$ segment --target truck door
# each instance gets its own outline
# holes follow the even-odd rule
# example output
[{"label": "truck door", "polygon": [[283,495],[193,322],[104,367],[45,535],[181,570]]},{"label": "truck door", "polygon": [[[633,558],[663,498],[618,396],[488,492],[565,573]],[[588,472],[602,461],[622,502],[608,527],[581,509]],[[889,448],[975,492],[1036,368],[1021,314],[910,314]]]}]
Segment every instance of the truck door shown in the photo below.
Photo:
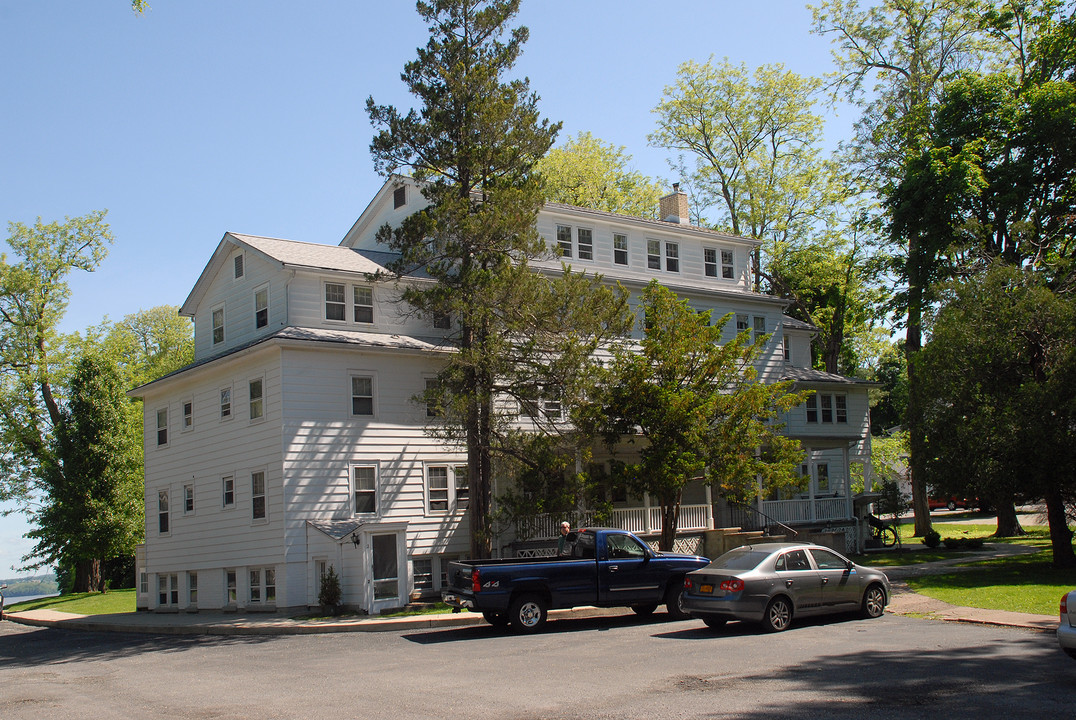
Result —
[{"label": "truck door", "polygon": [[641,542],[632,536],[621,534],[606,534],[604,548],[599,548],[598,572],[599,578],[599,600],[602,604],[612,606],[644,604],[656,604],[662,601],[662,585],[663,575],[657,563],[651,562],[651,553]]}]

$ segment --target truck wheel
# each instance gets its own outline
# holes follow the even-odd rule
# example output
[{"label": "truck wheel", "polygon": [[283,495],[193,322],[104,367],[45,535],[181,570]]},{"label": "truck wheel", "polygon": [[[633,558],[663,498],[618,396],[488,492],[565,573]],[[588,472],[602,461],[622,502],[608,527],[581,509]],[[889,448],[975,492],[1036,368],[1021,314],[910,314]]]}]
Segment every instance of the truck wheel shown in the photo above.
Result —
[{"label": "truck wheel", "polygon": [[690,617],[687,613],[683,611],[681,602],[683,594],[683,579],[675,581],[671,584],[666,592],[664,599],[668,614],[671,619],[678,620],[688,619]]},{"label": "truck wheel", "polygon": [[483,611],[482,614],[487,623],[497,628],[505,628],[509,623],[509,618],[504,612]]},{"label": "truck wheel", "polygon": [[647,604],[643,605],[634,605],[630,606],[632,611],[636,614],[643,617],[649,616],[654,613],[657,607],[657,604]]},{"label": "truck wheel", "polygon": [[547,602],[539,595],[522,595],[514,600],[511,606],[509,617],[511,623],[517,631],[528,633],[535,632],[543,626],[547,618]]}]

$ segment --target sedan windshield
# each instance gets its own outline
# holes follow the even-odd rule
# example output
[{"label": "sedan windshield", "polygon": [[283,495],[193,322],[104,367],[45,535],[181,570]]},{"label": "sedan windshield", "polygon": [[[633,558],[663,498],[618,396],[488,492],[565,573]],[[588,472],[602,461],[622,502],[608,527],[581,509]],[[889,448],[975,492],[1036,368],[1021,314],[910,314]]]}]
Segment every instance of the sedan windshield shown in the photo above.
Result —
[{"label": "sedan windshield", "polygon": [[736,549],[726,553],[715,560],[711,563],[710,567],[715,568],[724,568],[736,570],[747,570],[755,568],[765,559],[770,556],[769,552],[756,551],[749,549]]}]

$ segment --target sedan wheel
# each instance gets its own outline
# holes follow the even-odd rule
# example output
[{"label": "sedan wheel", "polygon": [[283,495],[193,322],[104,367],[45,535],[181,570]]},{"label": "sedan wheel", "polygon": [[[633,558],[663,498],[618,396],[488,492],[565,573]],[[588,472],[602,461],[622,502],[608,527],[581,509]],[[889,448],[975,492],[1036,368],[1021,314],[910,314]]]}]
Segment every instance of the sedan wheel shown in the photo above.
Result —
[{"label": "sedan wheel", "polygon": [[647,604],[643,605],[632,605],[631,610],[639,616],[648,616],[653,614],[657,607],[657,604]]},{"label": "sedan wheel", "polygon": [[863,616],[867,618],[876,618],[884,614],[885,600],[885,593],[882,587],[876,584],[873,584],[868,587],[863,596],[861,610]]},{"label": "sedan wheel", "polygon": [[787,598],[781,597],[775,597],[768,605],[762,620],[762,625],[765,630],[771,632],[779,632],[785,630],[790,626],[793,613],[791,603]]}]

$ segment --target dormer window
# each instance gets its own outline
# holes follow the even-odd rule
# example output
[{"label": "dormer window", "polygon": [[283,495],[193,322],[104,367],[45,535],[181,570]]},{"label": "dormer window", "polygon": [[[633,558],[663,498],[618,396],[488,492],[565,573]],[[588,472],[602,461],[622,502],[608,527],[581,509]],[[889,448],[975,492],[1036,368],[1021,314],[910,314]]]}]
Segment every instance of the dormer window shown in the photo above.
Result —
[{"label": "dormer window", "polygon": [[327,320],[342,321],[346,320],[345,288],[345,284],[333,283],[326,283],[324,287],[325,305],[325,316]]},{"label": "dormer window", "polygon": [[613,234],[614,264],[624,265],[628,265],[628,236],[621,234]]},{"label": "dormer window", "polygon": [[672,242],[665,242],[666,270],[669,272],[679,272],[679,247],[678,243]]},{"label": "dormer window", "polygon": [[582,260],[593,260],[593,237],[592,230],[585,228],[577,228],[578,246],[578,257]]},{"label": "dormer window", "polygon": [[356,323],[373,324],[373,307],[372,288],[364,286],[355,286],[353,289],[353,303],[354,319]]},{"label": "dormer window", "polygon": [[734,256],[732,251],[727,249],[721,249],[721,277],[724,279],[734,279]]},{"label": "dormer window", "polygon": [[571,226],[558,225],[556,230],[557,234],[557,242],[563,258],[572,258],[572,245]]}]

